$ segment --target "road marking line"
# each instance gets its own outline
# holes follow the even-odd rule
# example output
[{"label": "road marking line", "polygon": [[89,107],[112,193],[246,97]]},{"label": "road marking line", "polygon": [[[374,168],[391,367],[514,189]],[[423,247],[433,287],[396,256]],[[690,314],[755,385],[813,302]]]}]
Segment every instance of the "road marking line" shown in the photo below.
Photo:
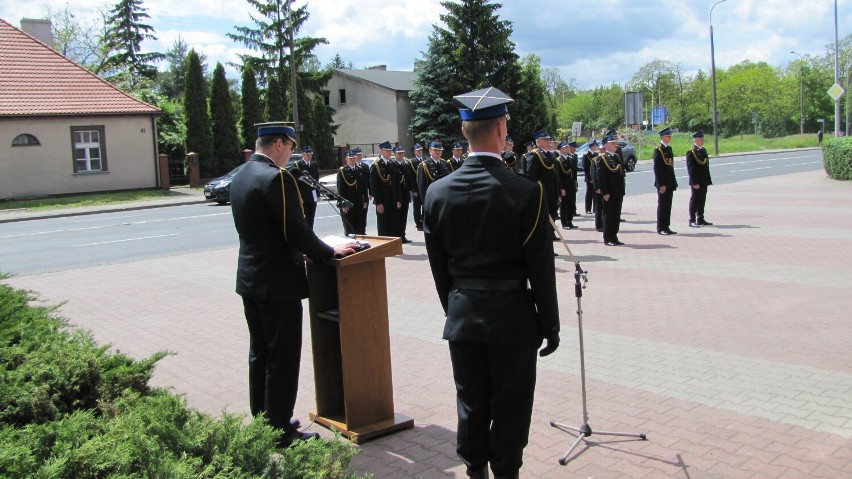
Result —
[{"label": "road marking line", "polygon": [[195,219],[207,217],[227,215],[231,215],[231,211],[224,213],[217,213],[204,215],[186,216],[179,217],[158,219],[130,222],[114,223],[96,226],[78,227],[64,229],[6,235],[0,236],[0,239],[5,239],[19,237],[33,236],[53,234],[68,232],[74,232],[94,230],[118,226],[122,226],[141,225],[149,223],[154,223],[170,221]]},{"label": "road marking line", "polygon": [[766,167],[762,167],[754,168],[739,170],[732,170],[728,173],[733,173],[750,171],[766,169],[770,169],[772,168],[768,166]]},{"label": "road marking line", "polygon": [[133,238],[117,240],[101,242],[92,243],[76,245],[72,245],[71,248],[79,247],[100,245],[125,242],[166,237],[179,235],[175,233],[173,234],[159,235],[144,237]]}]

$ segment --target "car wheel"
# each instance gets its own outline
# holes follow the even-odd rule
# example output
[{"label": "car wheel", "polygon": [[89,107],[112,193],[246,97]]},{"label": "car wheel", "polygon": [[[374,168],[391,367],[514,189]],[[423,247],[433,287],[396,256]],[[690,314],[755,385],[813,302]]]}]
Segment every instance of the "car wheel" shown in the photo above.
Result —
[{"label": "car wheel", "polygon": [[635,157],[630,156],[632,157],[628,157],[627,161],[627,165],[626,168],[628,172],[633,172],[635,168],[636,164],[636,160]]}]

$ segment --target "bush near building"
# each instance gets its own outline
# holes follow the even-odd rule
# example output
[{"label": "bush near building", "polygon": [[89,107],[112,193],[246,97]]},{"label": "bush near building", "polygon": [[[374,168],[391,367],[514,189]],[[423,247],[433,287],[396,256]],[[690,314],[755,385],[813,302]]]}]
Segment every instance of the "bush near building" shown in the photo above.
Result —
[{"label": "bush near building", "polygon": [[840,137],[838,138],[829,138],[824,140],[821,145],[824,161],[824,166],[827,173],[831,178],[842,180],[852,180],[852,137]]}]

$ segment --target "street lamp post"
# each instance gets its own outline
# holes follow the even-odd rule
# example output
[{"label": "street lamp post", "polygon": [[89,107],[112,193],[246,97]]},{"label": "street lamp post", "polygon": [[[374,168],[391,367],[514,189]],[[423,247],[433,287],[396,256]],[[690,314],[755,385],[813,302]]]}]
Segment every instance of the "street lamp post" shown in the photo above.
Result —
[{"label": "street lamp post", "polygon": [[287,5],[289,37],[290,57],[290,70],[291,96],[293,113],[294,127],[298,136],[301,129],[299,114],[296,78],[296,70],[294,48],[293,14],[291,0],[285,0]]},{"label": "street lamp post", "polygon": [[710,14],[710,30],[711,52],[711,66],[712,88],[712,100],[713,106],[712,119],[714,139],[714,155],[719,156],[718,145],[718,117],[717,102],[716,83],[715,60],[714,39],[713,34],[712,17],[713,9],[719,4],[727,0],[719,0],[711,7]]},{"label": "street lamp post", "polygon": [[802,55],[794,51],[789,52],[798,56],[799,56],[801,62],[800,65],[800,134],[804,134],[805,117],[804,108],[804,59]]}]

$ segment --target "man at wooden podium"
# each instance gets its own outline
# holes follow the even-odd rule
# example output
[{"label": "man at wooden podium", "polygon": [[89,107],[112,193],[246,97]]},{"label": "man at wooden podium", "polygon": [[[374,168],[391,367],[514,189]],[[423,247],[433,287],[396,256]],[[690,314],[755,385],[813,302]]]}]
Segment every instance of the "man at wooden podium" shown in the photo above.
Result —
[{"label": "man at wooden podium", "polygon": [[457,171],[431,185],[424,199],[424,233],[428,256],[438,295],[447,317],[442,337],[448,341],[456,388],[458,417],[457,451],[472,478],[488,478],[488,463],[496,478],[517,478],[528,439],[534,397],[537,351],[545,338],[548,344],[537,353],[544,357],[557,349],[559,342],[559,323],[552,235],[548,206],[542,184],[508,170],[501,158],[509,118],[507,104],[513,100],[494,87],[454,97],[466,107],[461,109],[462,133],[469,142],[469,157]]},{"label": "man at wooden podium", "polygon": [[317,262],[355,252],[353,243],[349,243],[332,248],[317,238],[305,220],[298,182],[290,173],[283,169],[297,144],[295,130],[284,122],[258,123],[256,151],[234,178],[230,192],[231,208],[240,243],[236,283],[236,291],[242,298],[250,336],[249,367],[250,408],[253,415],[264,414],[269,424],[282,432],[279,444],[286,447],[295,441],[317,437],[316,433],[298,432],[298,422],[292,419],[297,394],[302,342],[302,299],[309,295],[303,253]]}]

